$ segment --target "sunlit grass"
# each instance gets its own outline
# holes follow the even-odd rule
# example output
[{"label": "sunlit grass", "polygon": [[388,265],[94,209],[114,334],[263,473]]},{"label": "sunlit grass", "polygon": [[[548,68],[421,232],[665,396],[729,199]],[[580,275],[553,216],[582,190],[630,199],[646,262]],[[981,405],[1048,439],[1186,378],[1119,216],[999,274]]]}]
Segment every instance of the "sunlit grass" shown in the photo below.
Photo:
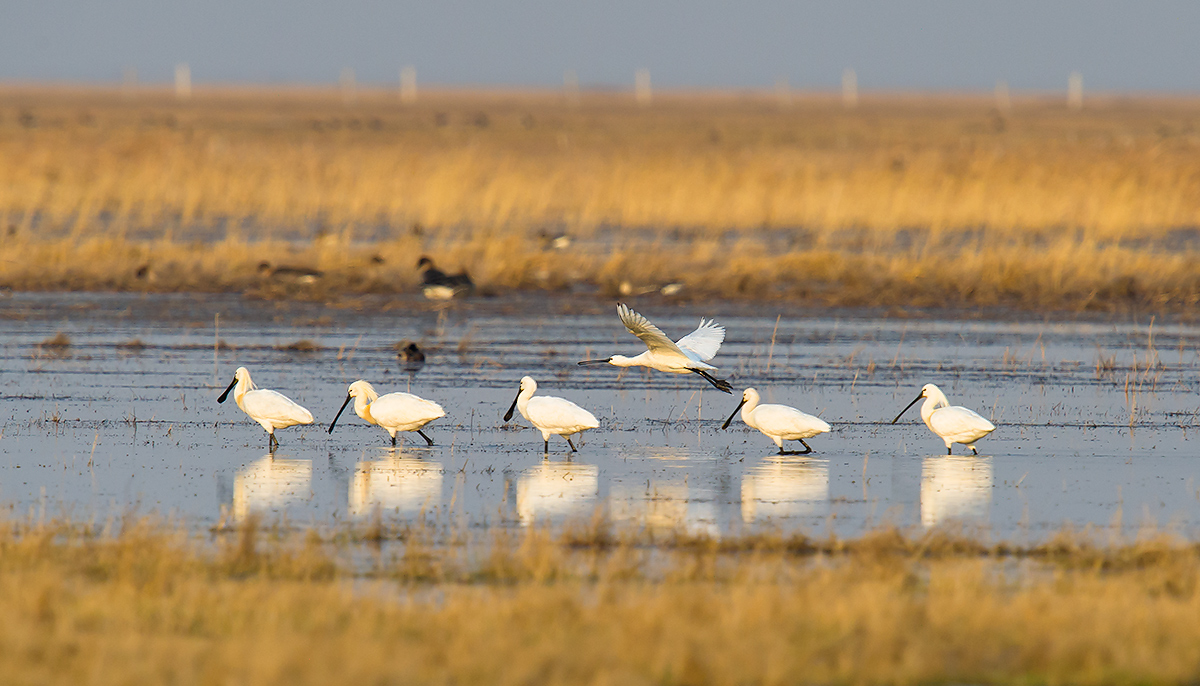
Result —
[{"label": "sunlit grass", "polygon": [[[766,99],[666,96],[650,108],[635,108],[618,96],[591,96],[572,108],[550,94],[433,94],[414,106],[401,106],[385,93],[365,93],[356,107],[321,92],[200,94],[184,105],[152,92],[129,98],[110,93],[9,90],[0,93],[0,285],[34,289],[251,290],[267,297],[416,290],[415,258],[430,252],[448,269],[467,268],[484,289],[558,289],[585,281],[612,295],[683,284],[681,296],[776,297],[830,305],[962,305],[1081,309],[1142,308],[1180,310],[1200,302],[1196,226],[1200,226],[1199,102],[1188,100],[1098,100],[1080,113],[1047,101],[1017,101],[1011,114],[996,113],[987,99],[882,98],[849,112],[824,97],[798,98],[786,109]],[[256,267],[262,261],[325,271],[315,284],[269,284]]]},{"label": "sunlit grass", "polygon": [[360,527],[303,530],[264,528],[253,518],[230,532],[200,537],[165,523],[132,519],[105,527],[8,521],[0,532],[0,665],[9,683],[386,683],[925,683],[929,682],[1160,683],[1194,680],[1200,667],[1199,595],[1200,553],[1193,544],[1156,532],[1122,542],[1067,531],[1038,546],[1005,546],[953,531],[908,536],[887,527],[852,541],[766,534],[719,540],[676,532],[652,541],[645,532],[614,530],[601,519],[557,534],[541,528],[495,533],[482,540],[417,524],[392,526],[375,519]]}]

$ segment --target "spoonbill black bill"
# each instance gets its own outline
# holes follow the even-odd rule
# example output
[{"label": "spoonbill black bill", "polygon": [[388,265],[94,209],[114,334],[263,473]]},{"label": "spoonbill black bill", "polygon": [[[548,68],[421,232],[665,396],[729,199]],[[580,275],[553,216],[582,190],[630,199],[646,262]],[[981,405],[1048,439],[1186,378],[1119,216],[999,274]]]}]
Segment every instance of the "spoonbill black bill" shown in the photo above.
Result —
[{"label": "spoonbill black bill", "polygon": [[465,270],[457,274],[448,274],[436,268],[431,258],[422,255],[417,264],[417,268],[422,270],[423,293],[426,298],[434,300],[448,300],[458,296],[470,294],[474,289],[473,282]]},{"label": "spoonbill black bill", "polygon": [[619,367],[642,366],[668,373],[681,374],[695,373],[701,376],[716,388],[726,393],[732,393],[732,386],[728,381],[716,378],[711,375],[717,368],[706,363],[716,355],[725,337],[725,329],[711,320],[701,319],[699,325],[695,331],[674,342],[645,317],[622,304],[618,304],[617,313],[627,329],[647,345],[648,350],[634,357],[616,355],[603,359],[579,361],[579,365],[609,364]]},{"label": "spoonbill black bill", "polygon": [[972,410],[959,406],[951,406],[945,394],[935,385],[931,383],[923,386],[920,394],[890,422],[894,425],[906,411],[918,402],[925,399],[920,411],[922,419],[931,431],[943,440],[947,448],[947,454],[952,454],[952,444],[959,443],[971,449],[973,454],[979,454],[974,445],[977,441],[996,429],[991,422]]},{"label": "spoonbill black bill", "polygon": [[594,415],[572,402],[562,398],[550,396],[533,397],[538,387],[535,380],[528,375],[521,379],[519,393],[504,416],[504,422],[511,420],[516,408],[537,429],[541,432],[544,440],[544,449],[548,454],[548,443],[550,435],[562,435],[567,441],[573,453],[577,451],[570,437],[585,430],[598,428],[599,424]]},{"label": "spoonbill black bill", "polygon": [[[740,409],[743,422],[772,439],[779,449],[779,455],[802,455],[811,453],[812,449],[804,440],[830,431],[830,425],[819,418],[805,413],[789,406],[777,404],[760,404],[760,395],[754,388],[746,388],[743,393],[741,402],[721,427],[726,430]],[[786,440],[797,440],[806,448],[802,451],[785,451],[782,444]]]},{"label": "spoonbill black bill", "polygon": [[349,403],[354,400],[354,411],[361,418],[367,422],[381,427],[390,434],[393,446],[396,446],[396,433],[403,431],[416,431],[431,447],[435,442],[420,430],[432,421],[445,416],[445,410],[438,404],[409,393],[397,392],[380,396],[369,382],[361,379],[349,385],[347,398],[331,423],[328,431],[331,435],[338,420]]},{"label": "spoonbill black bill", "polygon": [[236,371],[233,380],[224,392],[218,397],[218,403],[223,403],[232,391],[238,407],[252,419],[262,426],[269,436],[269,450],[273,451],[280,444],[275,436],[275,430],[298,425],[305,425],[313,423],[313,416],[308,410],[276,391],[257,388],[251,379],[250,372],[244,367],[239,367]]}]

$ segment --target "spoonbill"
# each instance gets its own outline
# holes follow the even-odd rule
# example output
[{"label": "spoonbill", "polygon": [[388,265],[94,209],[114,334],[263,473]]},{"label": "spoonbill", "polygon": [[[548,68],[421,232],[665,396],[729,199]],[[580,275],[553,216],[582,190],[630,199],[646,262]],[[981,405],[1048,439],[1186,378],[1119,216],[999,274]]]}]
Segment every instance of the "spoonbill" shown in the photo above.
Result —
[{"label": "spoonbill", "polygon": [[547,454],[549,436],[553,434],[563,436],[567,441],[573,453],[578,451],[571,440],[571,436],[599,426],[598,420],[591,413],[566,399],[550,396],[533,397],[537,389],[537,383],[532,377],[526,376],[521,379],[519,393],[504,416],[504,422],[511,420],[515,409],[519,409],[521,414],[537,429],[542,433]]},{"label": "spoonbill", "polygon": [[706,363],[715,356],[725,338],[725,328],[713,321],[701,318],[700,323],[695,331],[674,342],[645,317],[621,303],[617,307],[617,313],[627,329],[647,345],[648,350],[632,358],[620,355],[616,355],[603,359],[579,361],[579,365],[609,364],[620,367],[642,366],[664,372],[678,374],[697,373],[722,392],[732,393],[732,386],[728,381],[715,378],[709,373],[718,369]]},{"label": "spoonbill", "polygon": [[276,391],[258,388],[252,381],[248,370],[244,367],[239,367],[235,372],[234,379],[218,399],[218,403],[224,403],[232,390],[237,404],[242,411],[264,428],[269,435],[269,450],[273,451],[280,444],[274,434],[275,430],[298,425],[305,425],[313,423],[313,416],[308,410]]},{"label": "spoonbill", "polygon": [[[742,395],[742,400],[722,426],[726,430],[740,409],[743,422],[772,439],[779,448],[779,455],[802,455],[811,453],[813,449],[803,440],[830,431],[830,425],[821,419],[788,406],[777,404],[760,404],[760,394],[753,388],[746,388]],[[797,440],[805,447],[805,451],[784,451],[783,440]]]},{"label": "spoonbill", "polygon": [[328,433],[332,434],[337,421],[352,399],[355,399],[354,410],[357,415],[368,423],[378,425],[390,434],[393,446],[396,446],[396,435],[398,431],[416,431],[431,447],[435,442],[420,430],[430,422],[445,416],[444,409],[438,404],[409,393],[397,392],[380,396],[370,383],[365,380],[359,380],[349,385],[347,397],[328,429]]},{"label": "spoonbill", "polygon": [[465,270],[455,275],[448,274],[436,268],[431,258],[422,255],[417,264],[418,269],[424,268],[422,274],[423,293],[426,298],[436,300],[448,300],[460,295],[468,294],[474,290],[473,282]]},{"label": "spoonbill", "polygon": [[951,406],[945,394],[934,384],[930,383],[923,386],[920,394],[893,419],[891,423],[895,424],[905,412],[924,397],[925,401],[920,410],[922,419],[931,431],[943,439],[947,448],[947,454],[952,454],[952,443],[959,443],[969,447],[975,455],[979,454],[974,444],[994,430],[995,426],[991,422],[972,410],[959,406]]}]

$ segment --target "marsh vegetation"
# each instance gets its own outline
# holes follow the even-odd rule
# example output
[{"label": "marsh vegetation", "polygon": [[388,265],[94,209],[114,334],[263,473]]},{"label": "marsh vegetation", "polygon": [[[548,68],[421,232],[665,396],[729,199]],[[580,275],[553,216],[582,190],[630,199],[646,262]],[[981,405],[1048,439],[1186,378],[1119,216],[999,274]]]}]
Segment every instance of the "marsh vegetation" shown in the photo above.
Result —
[{"label": "marsh vegetation", "polygon": [[416,522],[402,530],[264,527],[256,517],[212,537],[192,535],[162,520],[129,518],[103,523],[8,520],[0,529],[0,607],[6,619],[0,632],[0,667],[13,683],[327,683],[332,680],[423,683],[886,683],[968,682],[1175,683],[1195,679],[1200,663],[1195,615],[1200,611],[1200,554],[1194,545],[1151,530],[1130,541],[1069,530],[1032,547],[985,546],[947,530],[912,536],[886,527],[854,541],[765,535],[727,540],[681,534],[651,540],[635,530],[614,530],[600,518],[559,533],[537,527],[475,540],[467,533],[441,542],[436,532]]},{"label": "marsh vegetation", "polygon": [[[619,95],[592,94],[573,107],[550,93],[433,93],[403,107],[390,93],[366,93],[351,107],[327,92],[204,92],[185,104],[153,92],[135,94],[8,89],[0,93],[0,223],[0,285],[29,289],[253,291],[269,297],[322,297],[330,293],[415,291],[417,256],[431,252],[449,269],[467,268],[485,293],[509,289],[562,289],[585,286],[613,296],[675,285],[681,295],[790,299],[818,305],[1001,305],[1032,309],[1181,310],[1200,300],[1200,275],[1196,271],[1200,218],[1200,104],[1189,99],[1097,99],[1079,113],[1047,100],[1016,100],[1010,112],[997,112],[987,98],[868,98],[850,112],[823,95],[796,98],[788,108],[758,96],[676,95],[639,109]],[[260,273],[262,261],[322,273],[310,283],[276,283]]]}]

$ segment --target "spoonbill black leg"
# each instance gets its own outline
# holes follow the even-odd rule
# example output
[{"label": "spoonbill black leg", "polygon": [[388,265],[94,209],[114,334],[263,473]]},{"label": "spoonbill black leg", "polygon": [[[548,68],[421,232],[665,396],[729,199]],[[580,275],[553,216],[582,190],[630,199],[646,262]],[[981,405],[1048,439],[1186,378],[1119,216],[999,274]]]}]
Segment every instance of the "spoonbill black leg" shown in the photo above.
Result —
[{"label": "spoonbill black leg", "polygon": [[394,449],[397,445],[397,439],[395,435],[391,435],[391,444]]},{"label": "spoonbill black leg", "polygon": [[797,439],[806,449],[802,451],[797,450],[795,451],[785,451],[781,448],[780,454],[787,455],[805,455],[809,454],[813,452],[810,446],[802,439]]},{"label": "spoonbill black leg", "polygon": [[571,448],[572,452],[577,452],[577,450],[570,438],[571,437],[567,436],[565,437],[568,443]]},{"label": "spoonbill black leg", "polygon": [[420,430],[417,430],[417,433],[426,441],[428,446],[434,446],[434,441],[426,435]]},{"label": "spoonbill black leg", "polygon": [[716,379],[704,370],[692,369],[692,371],[700,375],[716,388],[721,391],[730,394],[732,393],[732,385],[726,380]]}]

